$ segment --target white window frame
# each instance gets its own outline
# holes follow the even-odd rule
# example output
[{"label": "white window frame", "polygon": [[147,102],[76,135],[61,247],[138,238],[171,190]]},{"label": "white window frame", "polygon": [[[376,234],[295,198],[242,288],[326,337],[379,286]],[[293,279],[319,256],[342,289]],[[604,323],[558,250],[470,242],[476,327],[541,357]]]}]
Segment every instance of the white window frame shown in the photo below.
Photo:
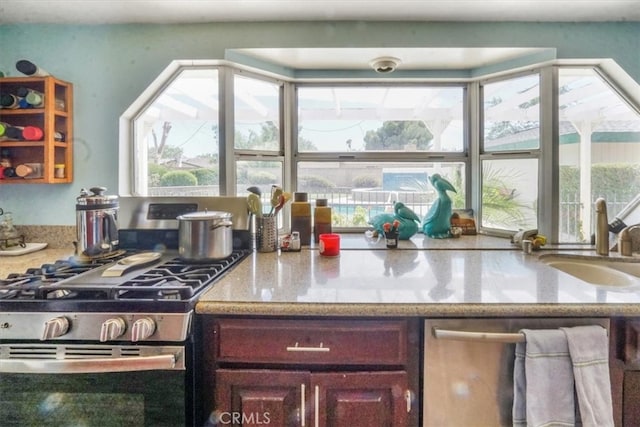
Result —
[{"label": "white window frame", "polygon": [[[223,60],[177,60],[171,62],[120,117],[119,149],[119,195],[144,196],[146,174],[140,160],[146,158],[146,153],[137,153],[133,123],[149,103],[153,102],[184,68],[218,68],[220,87],[220,142],[220,180],[220,195],[237,194],[235,164],[237,160],[277,159],[283,163],[283,185],[294,190],[297,184],[295,174],[297,161],[334,161],[343,158],[360,161],[384,160],[398,163],[416,161],[416,153],[330,153],[326,152],[298,153],[297,146],[296,87],[317,82],[287,77]],[[465,180],[466,206],[473,208],[481,220],[481,160],[499,157],[505,158],[503,154],[494,152],[483,152],[481,148],[483,135],[482,120],[481,86],[484,82],[515,77],[519,74],[536,72],[540,74],[540,148],[534,152],[505,154],[517,158],[538,158],[538,216],[539,232],[546,235],[552,243],[558,238],[558,111],[558,68],[567,66],[592,67],[624,98],[633,109],[640,112],[640,93],[638,84],[612,59],[589,60],[555,60],[538,66],[506,71],[487,76],[445,80],[440,79],[406,80],[385,79],[374,84],[409,85],[423,84],[428,85],[444,84],[465,86],[465,129],[463,153],[443,153],[427,152],[419,158],[425,161],[446,161],[465,162]],[[250,73],[258,78],[282,82],[281,145],[278,153],[245,152],[234,149],[233,114],[233,74],[240,71]],[[356,79],[321,80],[321,85],[333,85],[341,83],[348,85],[373,84]],[[507,231],[486,229],[479,223],[479,233],[509,235]]]},{"label": "white window frame", "polygon": [[[549,100],[547,85],[549,84],[548,67],[531,69],[521,72],[503,74],[497,77],[480,80],[478,84],[478,93],[477,104],[479,117],[478,124],[478,142],[475,166],[476,175],[479,186],[475,190],[477,194],[477,206],[478,228],[481,233],[505,237],[511,236],[515,230],[510,230],[491,228],[483,225],[482,198],[482,162],[489,160],[507,160],[534,159],[538,161],[538,208],[536,214],[536,222],[540,225],[545,223],[541,221],[543,207],[539,206],[544,198],[543,194],[555,194],[544,192],[545,186],[550,184],[544,179],[545,167],[543,154],[553,150],[554,143],[553,136],[549,137],[545,131],[552,128],[547,122],[548,119],[545,114]],[[483,87],[489,84],[532,75],[538,75],[540,83],[539,95],[541,100],[538,105],[540,122],[540,141],[537,149],[515,150],[485,150],[484,131],[484,96]]]}]

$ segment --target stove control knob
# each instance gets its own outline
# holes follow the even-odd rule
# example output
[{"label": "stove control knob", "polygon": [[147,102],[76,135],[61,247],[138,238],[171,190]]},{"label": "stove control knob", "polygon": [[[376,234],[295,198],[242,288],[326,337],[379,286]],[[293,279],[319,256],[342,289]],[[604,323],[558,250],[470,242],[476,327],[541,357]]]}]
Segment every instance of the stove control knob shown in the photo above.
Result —
[{"label": "stove control knob", "polygon": [[107,320],[102,324],[100,334],[100,341],[103,342],[114,340],[121,336],[125,333],[126,329],[126,323],[123,319],[115,317],[117,318],[111,318]]},{"label": "stove control knob", "polygon": [[131,341],[135,342],[144,340],[150,337],[154,333],[156,329],[156,325],[154,320],[148,317],[144,317],[136,320],[133,324],[131,330]]},{"label": "stove control knob", "polygon": [[67,333],[69,329],[70,324],[69,319],[63,316],[58,317],[47,320],[44,324],[44,330],[41,339],[43,341],[60,337]]}]

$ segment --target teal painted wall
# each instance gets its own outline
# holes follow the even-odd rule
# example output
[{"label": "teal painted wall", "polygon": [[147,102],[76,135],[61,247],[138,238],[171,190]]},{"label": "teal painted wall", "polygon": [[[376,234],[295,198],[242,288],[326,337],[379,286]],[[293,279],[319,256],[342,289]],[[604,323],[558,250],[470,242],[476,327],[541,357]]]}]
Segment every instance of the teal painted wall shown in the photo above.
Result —
[{"label": "teal painted wall", "polygon": [[0,25],[0,69],[10,76],[18,76],[14,63],[20,59],[29,59],[59,78],[73,83],[75,95],[75,180],[70,185],[0,185],[0,207],[14,213],[15,223],[22,225],[75,225],[75,199],[81,188],[99,185],[106,186],[112,194],[117,192],[118,144],[118,123],[120,115],[173,59],[222,59],[227,48],[310,47],[534,47],[555,48],[559,59],[584,58],[612,58],[636,81],[640,82],[640,22],[616,23],[539,23],[381,22],[377,23],[359,22],[288,22],[284,23],[221,23],[186,25],[118,25],[96,26],[40,25]]}]

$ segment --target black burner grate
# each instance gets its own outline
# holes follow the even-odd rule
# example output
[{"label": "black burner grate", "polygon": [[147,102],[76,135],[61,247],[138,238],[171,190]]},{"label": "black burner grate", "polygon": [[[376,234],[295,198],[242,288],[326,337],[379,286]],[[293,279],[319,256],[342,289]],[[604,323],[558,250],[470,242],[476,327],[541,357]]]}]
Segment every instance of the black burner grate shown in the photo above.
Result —
[{"label": "black burner grate", "polygon": [[24,274],[13,274],[0,281],[0,300],[18,299],[23,300],[82,300],[86,301],[115,300],[189,300],[224,274],[233,266],[246,257],[250,251],[237,249],[233,251],[232,255],[225,259],[203,263],[187,263],[177,258],[170,259],[127,280],[114,283],[85,283],[65,280],[87,272],[95,268],[112,263],[114,259],[93,261],[88,263],[79,263],[73,259],[65,260],[29,269]]}]

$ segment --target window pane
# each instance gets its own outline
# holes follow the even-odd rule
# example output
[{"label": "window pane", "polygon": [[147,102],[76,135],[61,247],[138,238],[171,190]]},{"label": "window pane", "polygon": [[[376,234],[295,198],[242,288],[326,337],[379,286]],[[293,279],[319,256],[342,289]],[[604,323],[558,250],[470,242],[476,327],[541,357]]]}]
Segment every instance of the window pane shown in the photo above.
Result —
[{"label": "window pane", "polygon": [[462,87],[409,87],[365,86],[349,87],[340,86],[336,87],[298,87],[298,146],[300,152],[346,152],[359,151],[363,152],[384,151],[461,152],[463,148],[463,105],[464,91]]},{"label": "window pane", "polygon": [[145,195],[219,195],[218,154],[218,72],[214,69],[206,70],[184,70],[146,107],[135,121],[134,127],[136,147],[138,193]]},{"label": "window pane", "polygon": [[481,219],[483,227],[505,230],[515,231],[519,229],[537,229],[538,168],[538,159],[502,159],[500,160],[482,160],[482,210]]},{"label": "window pane", "polygon": [[484,151],[512,151],[538,149],[540,145],[539,138],[539,75],[531,75],[487,84],[483,86],[484,120]]},{"label": "window pane", "polygon": [[263,207],[268,210],[270,206],[270,193],[272,185],[283,186],[283,162],[279,160],[241,160],[236,162],[236,172],[237,196],[249,195],[247,188],[254,186],[259,188],[262,194]]},{"label": "window pane", "polygon": [[360,162],[299,162],[298,167],[298,191],[309,193],[309,199],[326,198],[333,209],[333,227],[368,227],[367,222],[371,217],[384,212],[393,212],[393,202],[400,201],[410,208],[422,219],[437,196],[427,177],[437,172],[451,182],[458,193],[449,193],[453,200],[454,208],[464,208],[464,194],[465,168],[464,163],[408,163]]},{"label": "window pane", "polygon": [[560,68],[559,73],[559,125],[560,145],[559,150],[560,172],[560,242],[588,242],[594,229],[594,202],[599,197],[604,197],[607,202],[608,215],[611,220],[640,193],[640,117],[592,68]]},{"label": "window pane", "polygon": [[235,149],[279,151],[280,146],[280,93],[278,84],[244,76],[234,75],[234,82],[235,133],[234,140]]}]

